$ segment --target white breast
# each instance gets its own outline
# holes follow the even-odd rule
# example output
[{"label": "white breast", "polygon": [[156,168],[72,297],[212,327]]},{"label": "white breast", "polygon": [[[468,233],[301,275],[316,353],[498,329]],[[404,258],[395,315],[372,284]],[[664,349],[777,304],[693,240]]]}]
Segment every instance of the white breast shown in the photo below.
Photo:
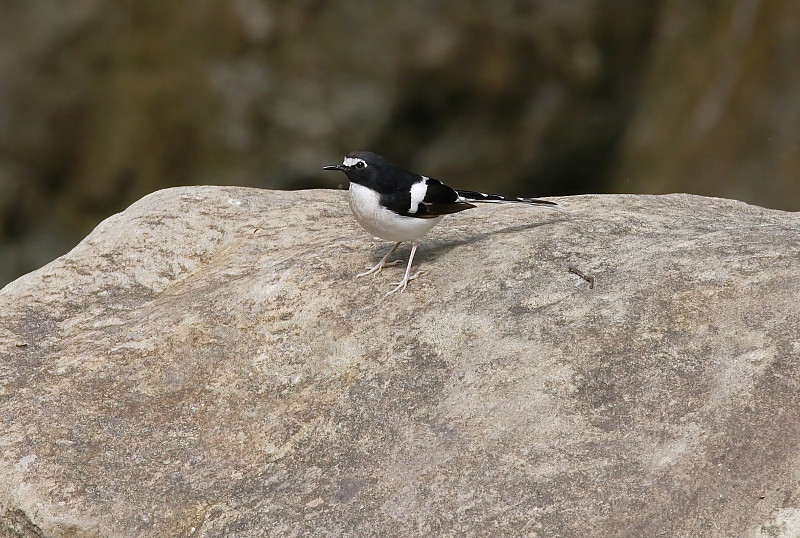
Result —
[{"label": "white breast", "polygon": [[425,219],[399,215],[379,205],[379,196],[376,192],[361,185],[351,182],[349,189],[349,199],[350,205],[356,219],[363,228],[373,235],[382,239],[396,242],[419,239],[439,222],[443,217],[429,218]]}]

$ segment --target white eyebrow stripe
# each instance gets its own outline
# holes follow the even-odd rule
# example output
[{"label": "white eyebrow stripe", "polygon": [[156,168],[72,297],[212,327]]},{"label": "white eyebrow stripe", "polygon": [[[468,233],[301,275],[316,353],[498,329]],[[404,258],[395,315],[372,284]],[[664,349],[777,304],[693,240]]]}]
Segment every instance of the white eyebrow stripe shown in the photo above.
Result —
[{"label": "white eyebrow stripe", "polygon": [[418,211],[419,205],[425,198],[427,191],[427,183],[428,177],[422,176],[421,180],[411,186],[410,192],[411,198],[409,213],[414,214]]},{"label": "white eyebrow stripe", "polygon": [[358,162],[362,162],[367,166],[366,162],[361,159],[354,157],[345,157],[343,161],[343,165],[348,167],[352,167],[356,165]]}]

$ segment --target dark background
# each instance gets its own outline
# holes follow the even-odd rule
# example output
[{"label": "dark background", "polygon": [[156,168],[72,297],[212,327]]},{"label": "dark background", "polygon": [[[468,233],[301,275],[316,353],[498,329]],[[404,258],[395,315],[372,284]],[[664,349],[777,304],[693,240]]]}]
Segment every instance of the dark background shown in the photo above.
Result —
[{"label": "dark background", "polygon": [[63,254],[106,217],[158,188],[191,184],[245,185],[281,189],[337,186],[345,177],[319,171],[353,149],[371,149],[402,165],[460,187],[522,195],[616,192],[649,193],[685,192],[733,198],[773,208],[800,210],[800,4],[795,0],[695,1],[488,0],[467,2],[419,1],[135,0],[3,0],[0,21],[0,285]]}]

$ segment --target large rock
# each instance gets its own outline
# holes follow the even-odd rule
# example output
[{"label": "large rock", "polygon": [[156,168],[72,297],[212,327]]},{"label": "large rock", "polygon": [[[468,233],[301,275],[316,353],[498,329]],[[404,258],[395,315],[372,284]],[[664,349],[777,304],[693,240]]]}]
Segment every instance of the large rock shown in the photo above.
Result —
[{"label": "large rock", "polygon": [[[417,260],[426,271],[403,295],[383,296],[404,269],[393,266],[376,277],[355,279],[354,274],[375,262],[390,245],[371,239],[354,224],[341,191],[283,192],[208,187],[160,190],[107,220],[70,253],[0,291],[0,535],[5,536],[690,536],[793,536],[800,532],[800,406],[796,405],[800,375],[800,217],[727,200],[686,196],[584,196],[565,199],[561,210],[484,206],[449,218],[424,241]],[[597,278],[593,288],[567,269],[572,266]]]}]

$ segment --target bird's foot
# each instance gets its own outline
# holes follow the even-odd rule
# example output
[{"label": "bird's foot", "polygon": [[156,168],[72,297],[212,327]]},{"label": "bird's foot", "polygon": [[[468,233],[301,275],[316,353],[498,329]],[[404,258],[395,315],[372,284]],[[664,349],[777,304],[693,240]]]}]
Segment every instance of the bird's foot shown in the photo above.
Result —
[{"label": "bird's foot", "polygon": [[424,271],[418,271],[412,275],[406,275],[401,282],[393,283],[391,284],[396,286],[394,289],[386,294],[386,296],[392,295],[397,292],[403,293],[405,290],[409,282],[419,277]]},{"label": "bird's foot", "polygon": [[401,260],[397,260],[389,262],[384,262],[383,260],[367,271],[356,275],[356,278],[367,276],[373,274],[378,274],[384,267],[397,265],[404,262]]}]

